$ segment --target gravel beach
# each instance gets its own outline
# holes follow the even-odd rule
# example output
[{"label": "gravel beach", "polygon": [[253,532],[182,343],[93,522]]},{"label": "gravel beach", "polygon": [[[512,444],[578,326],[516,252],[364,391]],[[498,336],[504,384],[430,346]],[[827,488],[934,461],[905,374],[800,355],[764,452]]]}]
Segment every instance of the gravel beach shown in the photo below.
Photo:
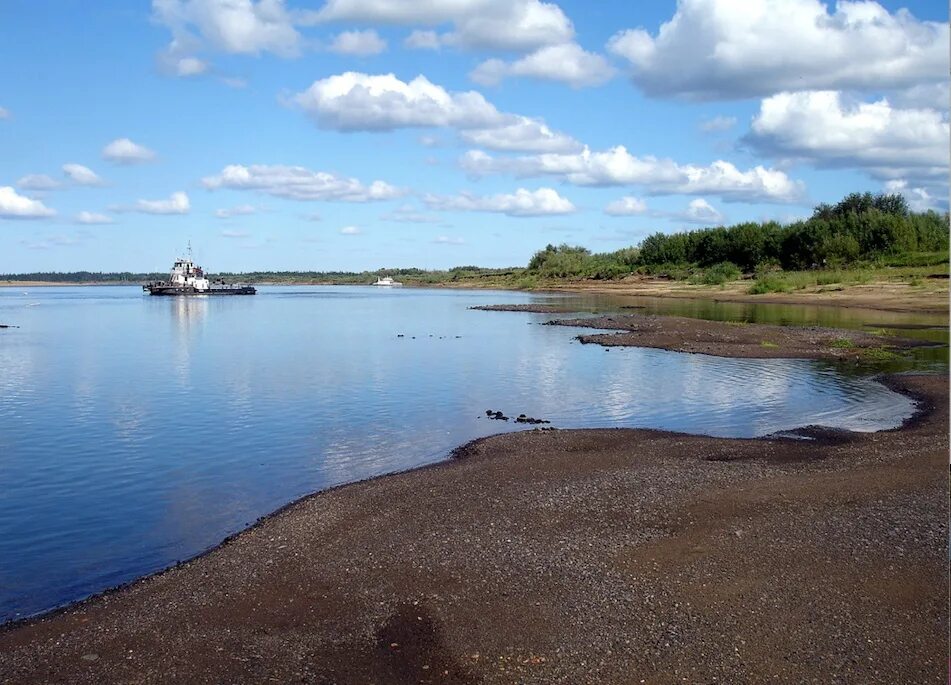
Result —
[{"label": "gravel beach", "polygon": [[71,608],[0,632],[0,683],[204,682],[419,683],[945,682],[947,671],[948,378],[941,376],[899,376],[887,382],[919,399],[921,412],[900,430],[869,434],[803,431],[813,439],[720,439],[644,430],[527,431],[482,439],[459,449],[449,462],[331,490],[299,501],[195,560]]},{"label": "gravel beach", "polygon": [[[869,356],[898,353],[903,350],[928,345],[922,341],[855,330],[716,321],[687,317],[634,313],[591,316],[552,320],[547,324],[621,332],[588,334],[577,337],[583,343],[593,343],[605,346],[634,346],[738,358],[801,358],[858,360]],[[569,311],[563,307],[529,304],[479,306],[471,308],[483,311],[553,314]]]}]

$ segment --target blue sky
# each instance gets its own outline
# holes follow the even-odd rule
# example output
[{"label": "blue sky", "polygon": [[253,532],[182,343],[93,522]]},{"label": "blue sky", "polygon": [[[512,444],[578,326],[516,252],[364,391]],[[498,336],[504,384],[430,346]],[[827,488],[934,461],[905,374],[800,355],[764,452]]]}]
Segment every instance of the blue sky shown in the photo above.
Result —
[{"label": "blue sky", "polygon": [[916,208],[948,209],[948,11],[945,2],[818,2],[814,0],[688,0],[649,3],[510,0],[160,0],[150,3],[67,0],[11,0],[0,6],[0,59],[7,67],[0,88],[0,272],[92,270],[164,270],[190,239],[199,258],[212,270],[364,270],[389,266],[520,265],[547,243],[571,242],[602,252],[634,244],[652,232],[771,218],[787,221],[808,215],[812,206],[855,190],[902,192]]}]

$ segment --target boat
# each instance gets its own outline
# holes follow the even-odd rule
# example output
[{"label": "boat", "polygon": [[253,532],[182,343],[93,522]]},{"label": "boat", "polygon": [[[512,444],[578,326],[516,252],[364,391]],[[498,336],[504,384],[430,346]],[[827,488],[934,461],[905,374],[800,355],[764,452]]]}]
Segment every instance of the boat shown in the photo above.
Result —
[{"label": "boat", "polygon": [[377,286],[388,287],[396,287],[404,285],[400,282],[396,281],[391,277],[387,276],[388,277],[378,277],[377,281],[371,285]]},{"label": "boat", "polygon": [[194,263],[192,256],[191,245],[189,244],[187,257],[181,257],[176,260],[166,281],[149,282],[143,286],[143,290],[154,296],[188,296],[211,295],[256,295],[256,289],[249,285],[228,284],[222,279],[209,280],[205,275],[202,268]]}]

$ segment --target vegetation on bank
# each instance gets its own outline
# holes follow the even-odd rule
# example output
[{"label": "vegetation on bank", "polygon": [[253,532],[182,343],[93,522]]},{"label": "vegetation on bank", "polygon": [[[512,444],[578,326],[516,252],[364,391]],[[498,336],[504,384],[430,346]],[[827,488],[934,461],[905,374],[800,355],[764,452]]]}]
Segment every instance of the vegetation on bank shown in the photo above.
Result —
[{"label": "vegetation on bank", "polygon": [[[534,288],[566,281],[593,280],[615,280],[633,276],[651,276],[701,285],[723,285],[745,276],[752,280],[749,292],[755,294],[897,279],[917,285],[937,270],[948,274],[949,216],[932,211],[912,212],[901,194],[852,193],[835,204],[819,204],[808,219],[784,225],[774,222],[752,222],[669,234],[655,233],[637,245],[606,253],[593,253],[583,246],[549,245],[535,253],[525,268],[491,269],[464,265],[447,270],[429,271],[413,268],[382,269],[370,272],[262,272],[213,274],[230,281],[285,284],[370,284],[380,275],[389,275],[407,284]],[[137,283],[166,277],[158,273],[99,273],[82,271],[69,273],[0,274],[0,281],[36,281],[80,283]]]}]

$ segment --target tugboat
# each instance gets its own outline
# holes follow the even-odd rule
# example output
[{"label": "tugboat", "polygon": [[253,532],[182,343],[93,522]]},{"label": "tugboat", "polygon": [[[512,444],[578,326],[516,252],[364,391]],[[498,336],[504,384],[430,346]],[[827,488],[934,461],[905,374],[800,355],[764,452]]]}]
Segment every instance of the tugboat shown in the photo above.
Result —
[{"label": "tugboat", "polygon": [[213,282],[206,278],[202,268],[193,262],[191,246],[189,242],[188,251],[188,256],[180,258],[175,261],[167,281],[150,282],[142,286],[143,290],[154,296],[186,296],[209,295],[256,295],[256,289],[249,285],[242,285],[228,284],[222,279],[218,279]]}]

